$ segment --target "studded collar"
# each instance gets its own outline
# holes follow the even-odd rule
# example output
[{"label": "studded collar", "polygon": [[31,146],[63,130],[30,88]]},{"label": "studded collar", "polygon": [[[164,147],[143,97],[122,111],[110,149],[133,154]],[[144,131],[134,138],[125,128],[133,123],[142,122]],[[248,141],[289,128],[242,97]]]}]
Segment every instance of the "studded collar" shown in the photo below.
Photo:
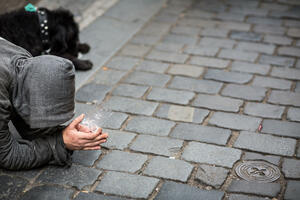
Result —
[{"label": "studded collar", "polygon": [[39,21],[40,29],[40,34],[43,46],[44,52],[42,53],[47,54],[49,53],[51,49],[50,48],[50,43],[49,30],[48,21],[47,12],[45,8],[38,8],[37,13]]}]

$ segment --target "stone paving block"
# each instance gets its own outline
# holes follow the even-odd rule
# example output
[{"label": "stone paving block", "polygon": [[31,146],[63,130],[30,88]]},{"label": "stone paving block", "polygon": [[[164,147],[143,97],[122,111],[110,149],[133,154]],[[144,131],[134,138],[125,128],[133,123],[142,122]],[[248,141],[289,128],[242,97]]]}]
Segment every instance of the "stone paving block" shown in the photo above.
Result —
[{"label": "stone paving block", "polygon": [[240,22],[223,22],[221,23],[220,23],[218,27],[222,29],[234,30],[243,31],[249,31],[251,26],[252,25]]},{"label": "stone paving block", "polygon": [[214,145],[207,144],[195,142],[190,142],[187,147],[186,146],[182,155],[182,158],[188,161],[218,165],[231,168],[236,161],[240,159],[241,155],[242,152],[240,150],[226,147],[222,147]]},{"label": "stone paving block", "polygon": [[167,136],[172,128],[173,127],[175,126],[175,122],[170,121],[166,120],[149,117],[137,116],[135,116],[129,121],[125,129],[127,131],[137,132],[137,133],[154,135],[161,136]]},{"label": "stone paving block", "polygon": [[252,17],[248,17],[247,22],[249,23],[260,24],[265,25],[269,25],[280,26],[282,24],[282,20],[280,19],[274,18],[270,18],[262,17],[250,16]]},{"label": "stone paving block", "polygon": [[252,85],[257,86],[268,88],[280,89],[285,90],[290,90],[291,86],[292,86],[292,82],[287,80],[272,78],[267,77],[263,76],[255,76],[254,81],[253,79]]},{"label": "stone paving block", "polygon": [[284,55],[291,56],[300,57],[300,48],[292,47],[279,47],[277,53],[278,51],[278,55]]},{"label": "stone paving block", "polygon": [[205,79],[209,79],[224,82],[233,83],[244,84],[248,82],[252,79],[253,75],[244,73],[234,72],[223,71],[223,70],[208,69],[204,77]]},{"label": "stone paving block", "polygon": [[160,51],[175,52],[179,53],[183,51],[182,50],[185,45],[186,44],[173,43],[170,42],[166,43],[159,43],[159,44],[155,46],[155,50],[156,49]]},{"label": "stone paving block", "polygon": [[63,187],[55,186],[51,186],[43,185],[41,186],[37,186],[32,188],[24,194],[21,198],[21,200],[31,200],[36,199],[53,200],[70,198],[72,194],[74,191],[70,189],[67,189]]},{"label": "stone paving block", "polygon": [[298,27],[299,28],[300,27],[300,23],[299,20],[287,19],[285,21],[284,19],[284,24],[285,26],[297,28]]},{"label": "stone paving block", "polygon": [[226,49],[222,49],[218,57],[223,58],[237,60],[253,62],[257,59],[258,55],[258,53],[253,52],[249,52],[237,50]]},{"label": "stone paving block", "polygon": [[139,71],[151,72],[160,73],[164,73],[168,67],[170,65],[165,63],[153,61],[144,61],[135,69]]},{"label": "stone paving block", "polygon": [[133,198],[148,198],[148,197],[159,182],[159,179],[148,177],[136,175],[128,174],[126,173],[114,172],[111,171],[106,174],[105,174],[100,183],[96,188],[95,190],[98,191],[109,194],[113,194]]},{"label": "stone paving block", "polygon": [[143,45],[147,45],[151,46],[158,42],[160,40],[161,36],[159,35],[152,35],[142,34],[138,34],[138,35],[134,37],[131,41],[131,43]]},{"label": "stone paving block", "polygon": [[248,42],[239,42],[236,48],[239,49],[246,51],[257,52],[264,53],[272,55],[273,54],[275,49],[275,45],[269,44],[254,43]]},{"label": "stone paving block", "polygon": [[207,46],[211,47],[211,46],[215,47],[232,48],[233,48],[233,47],[236,43],[236,41],[228,39],[218,38],[207,37],[203,37],[200,41],[200,43],[199,44],[203,46]]},{"label": "stone paving block", "polygon": [[160,74],[144,72],[134,71],[124,80],[124,82],[129,83],[145,85],[153,86],[157,86],[161,87],[165,86],[168,81],[169,81],[170,77],[169,75]]},{"label": "stone paving block", "polygon": [[199,167],[195,176],[195,180],[199,181],[208,185],[218,188],[223,184],[228,174],[229,170],[222,167],[211,166],[202,164],[198,166]]},{"label": "stone paving block", "polygon": [[178,24],[181,25],[193,26],[197,27],[206,28],[212,28],[216,26],[218,23],[219,25],[219,21],[206,19],[192,18],[184,18],[180,20],[179,20]]},{"label": "stone paving block", "polygon": [[286,178],[300,178],[300,170],[299,165],[300,167],[300,162],[299,160],[284,158],[283,164],[282,167],[282,171],[283,171]]},{"label": "stone paving block", "polygon": [[260,8],[254,8],[244,7],[236,6],[232,6],[229,10],[229,12],[234,13],[238,13],[246,15],[250,15],[265,16],[268,14],[268,10]]},{"label": "stone paving block", "polygon": [[120,151],[114,150],[106,155],[101,159],[97,165],[97,167],[102,169],[109,170],[119,171],[135,173],[137,171],[142,168],[143,164],[147,161],[147,156],[145,155]]},{"label": "stone paving block", "polygon": [[74,164],[69,168],[54,167],[49,167],[37,178],[36,182],[39,183],[52,183],[56,184],[74,186],[80,189],[87,185],[91,185],[95,182],[102,171],[91,168],[84,167],[79,165],[74,165]]},{"label": "stone paving block", "polygon": [[297,81],[296,84],[295,92],[298,93],[300,93],[300,81]]},{"label": "stone paving block", "polygon": [[116,70],[109,70],[103,71],[105,70],[101,70],[96,73],[95,74],[92,80],[94,82],[98,84],[109,85],[113,85],[119,82],[121,79],[126,73],[127,72]]},{"label": "stone paving block", "polygon": [[180,75],[193,77],[197,78],[198,77],[203,73],[204,69],[203,67],[196,66],[184,64],[177,64],[173,65],[169,68],[168,73],[174,75]]},{"label": "stone paving block", "polygon": [[255,31],[253,32],[262,33],[268,33],[278,35],[283,35],[286,31],[286,27],[278,26],[262,25],[255,25],[253,29]]},{"label": "stone paving block", "polygon": [[191,107],[185,106],[172,105],[168,104],[163,104],[155,114],[155,116],[161,117],[162,118],[166,118],[175,121],[191,122],[196,123],[202,123],[205,117],[207,117],[209,113],[209,111],[204,109],[199,109]]},{"label": "stone paving block", "polygon": [[224,21],[234,21],[243,22],[245,18],[245,15],[236,13],[224,12],[220,12],[222,13],[218,13],[216,17],[218,19]]},{"label": "stone paving block", "polygon": [[201,36],[209,36],[218,37],[222,37],[226,38],[229,32],[229,30],[217,28],[206,28],[202,31],[201,32]]},{"label": "stone paving block", "polygon": [[280,184],[278,183],[263,183],[253,182],[249,182],[242,180],[233,180],[227,189],[227,191],[232,192],[240,192],[254,194],[265,196],[267,196],[276,197],[280,191]]},{"label": "stone paving block", "polygon": [[187,105],[190,101],[195,95],[195,93],[187,91],[181,91],[168,89],[162,88],[152,88],[151,92],[148,94],[147,98],[148,100],[152,100],[164,102],[174,103],[178,104]]},{"label": "stone paving block", "polygon": [[259,2],[257,1],[251,1],[247,0],[243,2],[241,2],[237,0],[230,0],[225,3],[233,6],[237,6],[249,8],[254,8],[258,7]]},{"label": "stone paving block", "polygon": [[282,105],[291,105],[300,107],[300,103],[299,98],[300,100],[300,94],[298,93],[291,92],[279,91],[273,90],[271,93],[270,98],[269,96],[268,102],[274,103]]},{"label": "stone paving block", "polygon": [[273,67],[271,74],[271,76],[282,78],[284,78],[294,80],[300,80],[300,69],[285,68],[277,67]]},{"label": "stone paving block", "polygon": [[123,131],[112,130],[104,129],[103,132],[107,132],[109,134],[109,138],[108,138],[106,143],[101,144],[101,146],[111,149],[117,149],[122,150],[128,147],[128,146],[134,138],[136,135],[136,134]]},{"label": "stone paving block", "polygon": [[298,108],[290,107],[292,108],[289,108],[287,115],[287,119],[292,120],[290,121],[295,121],[300,122],[300,109]]},{"label": "stone paving block", "polygon": [[210,95],[198,94],[196,98],[193,102],[192,105],[197,107],[201,107],[215,110],[224,111],[234,112],[238,112],[240,107],[243,103],[243,101],[235,99],[219,96],[213,95],[215,96]]},{"label": "stone paving block", "polygon": [[7,200],[18,199],[18,198],[21,194],[21,193],[25,188],[25,187],[28,183],[29,182],[24,179],[13,177],[11,177],[7,175],[1,175],[0,178],[1,182],[0,191],[0,199],[3,200]]},{"label": "stone paving block", "polygon": [[99,124],[98,124],[100,127],[113,129],[117,129],[121,128],[121,127],[124,122],[128,117],[128,115],[123,113],[113,112],[112,112],[110,116],[106,116],[105,120],[100,120]]},{"label": "stone paving block", "polygon": [[201,29],[197,27],[182,26],[178,25],[180,26],[174,26],[176,27],[172,28],[171,33],[180,34],[193,36],[197,36],[200,32]]},{"label": "stone paving block", "polygon": [[174,34],[170,34],[166,36],[165,36],[162,42],[167,43],[169,42],[172,43],[186,44],[193,45],[197,43],[198,38],[195,35],[194,37],[192,36],[178,35]]},{"label": "stone paving block", "polygon": [[148,51],[149,51],[151,47],[150,46],[140,45],[133,44],[129,44],[125,46],[121,52],[122,55],[128,56],[141,57],[145,56]]},{"label": "stone paving block", "polygon": [[170,24],[155,22],[150,22],[145,28],[141,29],[140,33],[142,34],[149,35],[157,35],[161,36],[167,33],[168,32],[171,25]]},{"label": "stone paving block", "polygon": [[151,102],[123,97],[112,96],[104,105],[106,108],[112,110],[117,111],[126,112],[134,114],[148,115],[152,115],[158,105],[158,103]]},{"label": "stone paving block", "polygon": [[219,48],[217,47],[202,46],[196,45],[189,45],[188,47],[184,49],[184,52],[188,54],[198,55],[205,56],[209,56],[214,57],[217,53],[219,50]]},{"label": "stone paving block", "polygon": [[[41,172],[42,168],[31,169],[27,170],[17,170],[19,171],[14,170],[10,170],[2,169],[1,167],[0,172],[0,174],[5,174],[9,175],[16,176],[27,179],[33,179],[35,177]],[[1,177],[0,179],[1,181]]]},{"label": "stone paving block", "polygon": [[262,55],[259,60],[260,63],[265,64],[270,64],[279,66],[288,67],[292,67],[294,64],[295,60],[294,58],[279,56]]},{"label": "stone paving block", "polygon": [[166,181],[163,185],[158,194],[155,198],[155,200],[171,200],[169,199],[176,200],[184,200],[182,199],[189,200],[199,199],[212,200],[221,200],[224,195],[224,191],[211,190],[209,191],[200,189],[196,187],[178,183]]},{"label": "stone paving block", "polygon": [[72,157],[72,162],[77,164],[81,164],[87,166],[92,166],[97,159],[98,159],[102,152],[98,150],[77,150],[73,152]]},{"label": "stone paving block", "polygon": [[249,152],[245,152],[243,159],[244,160],[263,160],[273,164],[277,166],[278,166],[280,161],[280,157],[279,156],[265,155],[260,154],[256,153]]},{"label": "stone paving block", "polygon": [[130,148],[131,150],[147,153],[151,153],[159,155],[169,156],[173,156],[177,154],[180,150],[183,144],[183,140],[174,139],[166,137],[162,137],[146,135],[139,135],[135,141],[133,143]]},{"label": "stone paving block", "polygon": [[113,90],[112,94],[115,95],[138,98],[142,97],[148,89],[150,87],[145,86],[141,86],[126,84],[120,84]]},{"label": "stone paving block", "polygon": [[262,132],[267,133],[284,136],[288,136],[298,138],[300,138],[300,131],[299,133],[300,127],[300,123],[283,121],[273,120],[264,120],[263,123],[263,127]]},{"label": "stone paving block", "polygon": [[190,64],[193,64],[207,67],[220,68],[226,68],[228,65],[230,61],[228,60],[213,58],[207,57],[193,56],[190,61]]},{"label": "stone paving block", "polygon": [[195,79],[176,76],[172,81],[170,85],[169,84],[169,88],[181,89],[193,91],[202,93],[215,94],[221,89],[222,85],[223,84],[218,82],[207,80],[199,80]]},{"label": "stone paving block", "polygon": [[248,102],[245,107],[244,109],[244,113],[250,115],[266,118],[282,119],[281,118],[285,108],[281,106],[277,106],[269,104],[259,103]]},{"label": "stone paving block", "polygon": [[147,166],[143,173],[147,175],[152,176],[163,178],[185,182],[187,181],[194,167],[190,164],[184,161],[180,160],[161,157],[158,156],[151,159],[149,164]]},{"label": "stone paving block", "polygon": [[291,156],[294,154],[295,147],[296,145],[296,140],[288,138],[277,137],[275,136],[257,133],[253,133],[244,131],[242,131],[234,145],[234,147],[256,151],[266,153],[274,154],[278,155]]},{"label": "stone paving block", "polygon": [[170,24],[172,24],[176,22],[178,18],[178,15],[166,13],[162,13],[158,15],[153,19],[156,22]]},{"label": "stone paving block", "polygon": [[230,193],[229,198],[228,200],[270,200],[269,198],[263,197],[251,196],[240,194],[231,194]]},{"label": "stone paving block", "polygon": [[75,98],[76,101],[85,102],[92,102],[90,103],[97,101],[95,102],[101,103],[105,97],[107,93],[111,90],[112,87],[110,86],[99,84],[92,83],[88,83],[80,88],[76,93]]},{"label": "stone paving block", "polygon": [[236,31],[232,31],[230,35],[230,38],[233,39],[238,40],[242,40],[258,42],[262,40],[263,36],[262,34],[250,32]]},{"label": "stone paving block", "polygon": [[242,85],[228,84],[224,89],[222,92],[222,95],[232,97],[248,100],[258,101],[262,101],[264,98],[267,90],[266,89],[261,87],[247,86]]},{"label": "stone paving block", "polygon": [[248,73],[252,73],[257,74],[266,75],[270,69],[271,68],[270,65],[264,64],[256,64],[245,62],[238,61],[234,61],[232,64],[231,70],[234,71],[244,72]]},{"label": "stone paving block", "polygon": [[231,131],[227,129],[224,129],[206,126],[183,123],[179,123],[171,133],[170,135],[171,137],[190,141],[195,141],[211,143],[217,144],[224,145],[226,144],[229,137],[230,137]]},{"label": "stone paving block", "polygon": [[137,64],[139,60],[135,58],[126,57],[122,56],[117,56],[119,57],[114,57],[107,65],[107,67],[114,69],[122,70],[127,71],[131,69]]},{"label": "stone paving block", "polygon": [[167,62],[176,63],[185,63],[188,57],[188,55],[181,54],[170,52],[166,52],[154,50],[147,56],[148,59],[153,60],[163,61]]},{"label": "stone paving block", "polygon": [[299,191],[300,185],[300,181],[294,180],[291,180],[287,181],[287,186],[284,196],[285,199],[292,200],[297,200],[299,198],[300,194],[300,189]]},{"label": "stone paving block", "polygon": [[82,192],[81,191],[78,195],[74,200],[127,200],[124,198],[117,197],[113,196],[109,196],[95,193],[90,192],[88,193]]},{"label": "stone paving block", "polygon": [[299,38],[300,36],[300,28],[289,28],[287,34],[287,35],[292,37]]},{"label": "stone paving block", "polygon": [[203,9],[200,13],[199,11],[200,10],[196,8],[194,9],[192,8],[191,10],[190,8],[186,14],[186,17],[189,18],[197,18],[210,19],[214,17],[215,15],[215,13],[208,11],[204,11]]},{"label": "stone paving block", "polygon": [[273,3],[269,2],[271,3],[267,2],[265,2],[261,4],[261,8],[264,8],[270,10],[274,11],[272,10],[281,11],[285,11],[289,9],[289,6],[287,5],[282,4],[278,4],[271,2]]},{"label": "stone paving block", "polygon": [[270,34],[266,35],[265,34],[264,41],[264,42],[273,44],[284,45],[288,45],[292,44],[292,42],[293,40],[287,37],[283,36],[269,35]]},{"label": "stone paving block", "polygon": [[210,124],[219,126],[220,127],[228,128],[238,130],[242,130],[255,131],[258,127],[261,121],[261,119],[260,118],[252,117],[244,115],[228,113],[219,112],[215,112],[211,119],[209,121]]}]

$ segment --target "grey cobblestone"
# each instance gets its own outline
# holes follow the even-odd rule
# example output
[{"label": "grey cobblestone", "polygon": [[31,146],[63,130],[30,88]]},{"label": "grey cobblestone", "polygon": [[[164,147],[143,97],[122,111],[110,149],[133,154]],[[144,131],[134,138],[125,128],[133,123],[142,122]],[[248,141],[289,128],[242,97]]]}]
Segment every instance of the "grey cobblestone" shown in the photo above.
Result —
[{"label": "grey cobblestone", "polygon": [[125,47],[121,52],[122,55],[128,56],[141,57],[145,56],[148,51],[150,50],[150,46],[143,45],[129,44],[125,46]]},{"label": "grey cobblestone", "polygon": [[262,55],[260,58],[259,62],[263,64],[269,64],[281,66],[288,67],[294,66],[293,65],[295,61],[295,59],[293,58],[280,56],[276,56]]},{"label": "grey cobblestone", "polygon": [[102,122],[98,122],[100,123],[98,125],[104,128],[118,129],[121,128],[121,127],[124,122],[128,117],[129,116],[123,113],[113,112],[112,113],[111,115],[107,117],[107,119]]},{"label": "grey cobblestone", "polygon": [[135,58],[126,57],[122,56],[120,56],[113,58],[107,65],[107,67],[115,69],[127,71],[131,69],[137,64],[139,60]]},{"label": "grey cobblestone", "polygon": [[126,200],[126,199],[118,197],[113,196],[109,196],[95,193],[89,192],[90,193],[80,192],[77,197],[73,200],[100,200],[98,199],[105,200]]},{"label": "grey cobblestone", "polygon": [[76,93],[75,99],[76,101],[85,102],[91,102],[91,103],[96,101],[98,102],[102,102],[102,101],[105,97],[107,93],[111,90],[111,86],[104,85],[100,84],[90,83],[81,87]]},{"label": "grey cobblestone", "polygon": [[195,18],[184,18],[179,21],[179,25],[186,25],[198,27],[205,28],[211,28],[215,27],[218,23],[218,21],[210,20]]},{"label": "grey cobblestone", "polygon": [[242,152],[240,150],[226,147],[221,147],[213,145],[195,142],[190,142],[183,152],[182,158],[188,161],[203,163],[212,164],[218,165],[231,168],[236,161],[240,159],[241,155]]},{"label": "grey cobblestone", "polygon": [[230,37],[231,39],[240,40],[252,41],[257,42],[262,40],[263,36],[262,34],[250,32],[234,31],[232,31],[230,35]]},{"label": "grey cobblestone", "polygon": [[292,105],[300,107],[300,100],[299,102],[300,97],[300,93],[289,92],[281,91],[277,91],[273,90],[271,93],[270,98],[269,96],[268,102],[283,105]]},{"label": "grey cobblestone", "polygon": [[136,71],[138,72],[133,72],[123,81],[126,83],[130,83],[143,85],[156,86],[162,87],[166,85],[167,82],[169,81],[170,77],[169,75],[159,74],[154,73],[142,72]]},{"label": "grey cobblestone", "polygon": [[153,20],[156,22],[170,24],[172,24],[176,22],[178,18],[178,15],[174,14],[166,13],[160,13],[160,14],[156,16]]},{"label": "grey cobblestone", "polygon": [[173,43],[170,42],[166,43],[159,43],[159,44],[155,46],[155,49],[159,50],[159,51],[174,52],[180,53],[185,45],[186,44]]},{"label": "grey cobblestone", "polygon": [[127,173],[113,172],[111,171],[104,175],[99,185],[98,184],[95,190],[98,191],[109,194],[114,194],[123,196],[127,196],[133,198],[147,198],[152,192],[154,188],[155,188],[159,181],[158,179],[143,176],[128,174]]},{"label": "grey cobblestone", "polygon": [[186,48],[185,48],[184,52],[189,54],[205,56],[212,56],[212,57],[216,55],[219,50],[219,48],[217,47],[202,46],[196,45],[198,46],[192,45],[194,46],[189,46]]},{"label": "grey cobblestone", "polygon": [[72,155],[72,162],[75,163],[81,164],[87,166],[92,166],[97,159],[98,159],[102,152],[98,150],[86,150],[84,151],[80,150],[76,150],[78,151],[74,151]]},{"label": "grey cobblestone", "polygon": [[192,171],[193,167],[194,166],[184,161],[161,157],[153,157],[143,173],[147,175],[159,177],[174,180],[183,181],[181,182],[186,182]]},{"label": "grey cobblestone", "polygon": [[289,28],[287,34],[287,35],[292,37],[299,38],[300,36],[300,28]]},{"label": "grey cobblestone", "polygon": [[199,167],[195,176],[195,180],[197,180],[206,184],[209,185],[219,188],[224,182],[228,174],[229,170],[221,167],[218,167],[206,165],[201,164],[203,165],[199,165]]},{"label": "grey cobblestone", "polygon": [[114,96],[110,98],[109,101],[104,104],[106,108],[117,111],[126,112],[134,114],[148,115],[152,115],[158,105],[157,103],[150,102],[122,97],[120,97]]},{"label": "grey cobblestone", "polygon": [[159,41],[161,37],[160,35],[150,35],[142,34],[138,34],[138,35],[134,37],[131,41],[132,43],[142,45],[149,45],[149,46],[153,45]]},{"label": "grey cobblestone", "polygon": [[285,68],[277,67],[273,67],[271,74],[272,76],[276,77],[289,79],[294,80],[300,80],[300,69]]},{"label": "grey cobblestone", "polygon": [[24,179],[13,177],[11,177],[7,175],[1,175],[0,178],[2,185],[1,183],[0,190],[0,197],[2,200],[6,200],[17,199],[20,195],[23,190],[24,190],[26,185],[29,182]]},{"label": "grey cobblestone", "polygon": [[164,102],[175,103],[185,105],[187,105],[195,95],[195,93],[187,91],[182,91],[174,90],[163,88],[153,88],[147,97],[148,100],[152,100]]},{"label": "grey cobblestone", "polygon": [[268,88],[271,88],[285,90],[290,90],[291,86],[292,86],[292,82],[287,80],[272,78],[261,76],[255,76],[254,80],[253,81],[252,85],[257,86]]},{"label": "grey cobblestone", "polygon": [[199,44],[204,46],[208,46],[211,47],[211,46],[215,47],[232,48],[233,48],[233,47],[236,43],[236,41],[228,39],[219,38],[205,37],[201,39]]},{"label": "grey cobblestone", "polygon": [[105,147],[109,149],[117,149],[122,150],[128,147],[128,146],[134,138],[136,135],[136,134],[123,131],[113,130],[104,129],[103,132],[107,132],[109,134],[109,138],[106,143],[101,144],[101,146]]},{"label": "grey cobblestone", "polygon": [[21,198],[23,200],[42,199],[52,200],[57,199],[63,199],[67,197],[70,197],[73,192],[74,192],[73,190],[58,186],[54,186],[42,185],[41,186],[37,186],[32,188],[24,194]]},{"label": "grey cobblestone", "polygon": [[162,42],[166,43],[171,42],[169,43],[182,44],[186,44],[193,45],[197,43],[198,38],[195,36],[175,35],[177,34],[170,34],[166,36],[165,36]]},{"label": "grey cobblestone", "polygon": [[260,103],[256,103],[248,102],[245,107],[244,109],[244,113],[250,115],[266,118],[282,119],[281,118],[282,116],[285,108],[281,106],[277,106],[269,104]]},{"label": "grey cobblestone", "polygon": [[93,82],[94,82],[98,84],[109,85],[113,85],[119,82],[122,77],[126,74],[126,72],[117,70],[105,70],[107,71],[102,70],[98,72],[94,75]]},{"label": "grey cobblestone", "polygon": [[300,48],[292,47],[279,47],[278,50],[278,54],[280,55],[284,55],[291,56],[300,57]]},{"label": "grey cobblestone", "polygon": [[215,15],[215,13],[207,11],[202,10],[200,13],[198,9],[190,9],[186,14],[187,18],[197,18],[210,19],[214,17]]},{"label": "grey cobblestone", "polygon": [[287,119],[292,120],[290,121],[295,121],[300,122],[300,108],[296,108],[293,107],[289,108],[287,115]]},{"label": "grey cobblestone", "polygon": [[205,28],[202,32],[201,30],[201,34],[202,36],[206,36],[221,37],[226,38],[229,32],[229,30],[217,28]]},{"label": "grey cobblestone", "polygon": [[239,42],[236,48],[239,49],[246,51],[248,51],[264,53],[272,55],[273,54],[275,49],[275,45],[269,44],[256,43],[244,42]]},{"label": "grey cobblestone", "polygon": [[144,61],[135,69],[141,71],[150,72],[163,73],[165,72],[169,65],[169,64],[153,61]]},{"label": "grey cobblestone", "polygon": [[261,25],[255,25],[253,29],[255,31],[253,32],[262,33],[267,33],[279,35],[283,35],[286,31],[286,28],[285,27],[277,26]]},{"label": "grey cobblestone", "polygon": [[220,59],[221,58],[231,59],[245,61],[253,62],[257,59],[258,55],[258,53],[251,52],[247,52],[238,50],[222,49],[219,55]]},{"label": "grey cobblestone", "polygon": [[245,15],[241,14],[226,12],[220,12],[222,13],[218,13],[216,17],[217,19],[225,21],[236,21],[240,22],[244,21],[245,17]]},{"label": "grey cobblestone", "polygon": [[300,138],[299,130],[300,128],[300,123],[283,121],[273,120],[264,120],[263,123],[263,127],[262,132],[267,133],[283,136],[288,136],[298,138]]},{"label": "grey cobblestone", "polygon": [[193,64],[207,67],[218,68],[226,68],[228,66],[229,62],[230,61],[226,60],[214,58],[207,57],[193,56],[190,61],[190,64]]},{"label": "grey cobblestone", "polygon": [[204,70],[203,67],[196,66],[184,64],[178,64],[171,66],[168,71],[169,74],[176,75],[180,75],[193,77],[197,78],[198,77],[202,74]]},{"label": "grey cobblestone", "polygon": [[284,45],[288,45],[292,44],[292,39],[288,38],[289,37],[281,36],[271,35],[267,34],[269,35],[265,35],[264,40],[264,42],[273,44]]},{"label": "grey cobblestone", "polygon": [[232,129],[241,130],[255,131],[258,127],[261,121],[261,119],[244,115],[227,113],[219,112],[215,112],[211,119],[209,121],[210,124],[219,126],[220,127],[228,128]]},{"label": "grey cobblestone", "polygon": [[247,7],[233,6],[235,7],[231,7],[229,11],[234,13],[238,13],[246,15],[253,15],[262,16],[266,16],[268,12],[268,10],[260,8],[251,8]]},{"label": "grey cobblestone", "polygon": [[148,59],[153,60],[163,61],[167,62],[176,63],[185,63],[188,57],[188,55],[181,54],[175,53],[166,52],[154,50],[147,56]]},{"label": "grey cobblestone", "polygon": [[126,84],[120,84],[118,87],[113,90],[112,94],[115,95],[123,96],[128,97],[132,97],[139,98],[143,96],[148,89],[150,87],[145,86],[141,86]]},{"label": "grey cobblestone", "polygon": [[252,73],[257,74],[266,75],[270,69],[271,68],[270,65],[262,64],[256,64],[245,62],[238,61],[234,61],[232,64],[231,70],[234,71],[244,72],[248,73]]},{"label": "grey cobblestone", "polygon": [[170,24],[156,22],[152,22],[150,23],[143,29],[142,29],[140,33],[142,34],[149,35],[154,35],[161,36],[167,33],[170,27]]},{"label": "grey cobblestone", "polygon": [[229,72],[220,70],[210,69],[206,72],[206,73],[204,77],[205,79],[209,79],[219,81],[225,82],[232,83],[244,84],[248,82],[252,79],[253,75],[244,73],[234,72]]},{"label": "grey cobblestone", "polygon": [[219,28],[232,30],[245,31],[249,31],[251,27],[251,25],[249,24],[238,22],[223,22],[219,24]]},{"label": "grey cobblestone", "polygon": [[231,194],[230,193],[229,198],[228,200],[270,200],[269,198],[263,197],[252,196],[240,194]]},{"label": "grey cobblestone", "polygon": [[280,26],[282,24],[282,20],[275,18],[258,17],[257,17],[248,17],[247,22],[257,24],[269,25]]},{"label": "grey cobblestone", "polygon": [[192,104],[193,106],[206,108],[215,110],[224,111],[238,112],[240,107],[243,103],[243,101],[235,99],[219,96],[206,95],[202,94],[198,94],[196,98]]},{"label": "grey cobblestone", "polygon": [[241,180],[233,180],[227,190],[227,191],[232,192],[242,192],[247,193],[273,197],[277,196],[280,191],[280,184],[278,183],[267,183],[249,182]]},{"label": "grey cobblestone", "polygon": [[260,154],[256,153],[249,152],[245,152],[243,159],[244,160],[263,160],[273,164],[277,166],[278,166],[280,161],[280,157],[279,156],[265,155]]},{"label": "grey cobblestone", "polygon": [[125,129],[126,131],[130,131],[139,133],[146,134],[162,136],[167,136],[169,133],[171,129],[171,128],[175,126],[175,123],[171,121],[160,119],[149,117],[137,116],[132,119],[131,119]]},{"label": "grey cobblestone", "polygon": [[297,81],[296,84],[295,92],[298,93],[300,93],[300,81]]},{"label": "grey cobblestone", "polygon": [[190,141],[195,141],[212,143],[217,144],[225,145],[229,137],[230,137],[231,131],[227,129],[224,129],[206,126],[189,124],[183,123],[179,123],[171,133],[170,135],[171,137]]},{"label": "grey cobblestone", "polygon": [[300,178],[300,170],[299,165],[300,167],[300,161],[298,160],[285,158],[283,162],[282,168],[282,172],[283,171],[286,178]]},{"label": "grey cobblestone", "polygon": [[161,117],[162,118],[166,118],[170,120],[177,121],[189,122],[196,123],[202,123],[204,119],[209,113],[209,111],[204,109],[200,109],[186,106],[182,106],[166,104],[163,104],[155,114],[155,116]]},{"label": "grey cobblestone", "polygon": [[274,154],[278,155],[291,156],[294,154],[295,147],[296,145],[296,140],[288,138],[277,137],[275,136],[263,134],[247,132],[246,131],[242,131],[234,145],[234,147],[251,150],[259,152]]},{"label": "grey cobblestone", "polygon": [[190,78],[186,78],[178,76],[176,76],[172,81],[170,85],[168,86],[171,88],[179,89],[183,89],[193,91],[202,93],[215,94],[221,89],[222,85],[222,83],[214,82],[216,81],[204,80],[199,80]]},{"label": "grey cobblestone", "polygon": [[287,182],[287,186],[284,197],[285,197],[285,199],[297,200],[300,195],[300,191],[299,189],[300,185],[300,181],[294,180],[288,180]]},{"label": "grey cobblestone", "polygon": [[266,91],[267,91],[266,89],[261,87],[247,86],[242,85],[228,84],[224,89],[222,92],[222,95],[232,97],[248,100],[260,101],[264,99]]},{"label": "grey cobblestone", "polygon": [[200,32],[201,29],[197,27],[181,26],[177,26],[173,28],[172,27],[171,33],[180,34],[193,36],[197,36]]},{"label": "grey cobblestone", "polygon": [[173,156],[178,153],[183,144],[183,140],[174,139],[166,137],[162,137],[146,135],[139,135],[135,141],[133,143],[130,148],[131,150],[147,153],[151,153],[159,155],[168,156]]},{"label": "grey cobblestone", "polygon": [[114,150],[103,157],[97,165],[97,167],[102,169],[120,171],[133,173],[140,169],[146,161],[147,160],[147,156],[145,155],[120,151],[118,151]]}]

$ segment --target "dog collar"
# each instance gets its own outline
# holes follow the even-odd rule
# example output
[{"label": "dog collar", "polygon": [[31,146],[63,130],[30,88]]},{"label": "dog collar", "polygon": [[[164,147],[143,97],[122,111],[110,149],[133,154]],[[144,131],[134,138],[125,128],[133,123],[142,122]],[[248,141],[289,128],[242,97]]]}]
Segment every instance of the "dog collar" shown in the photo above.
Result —
[{"label": "dog collar", "polygon": [[49,53],[50,51],[50,45],[49,30],[48,21],[47,12],[45,8],[38,8],[37,11],[38,16],[39,20],[40,30],[42,43],[43,45],[44,53]]}]

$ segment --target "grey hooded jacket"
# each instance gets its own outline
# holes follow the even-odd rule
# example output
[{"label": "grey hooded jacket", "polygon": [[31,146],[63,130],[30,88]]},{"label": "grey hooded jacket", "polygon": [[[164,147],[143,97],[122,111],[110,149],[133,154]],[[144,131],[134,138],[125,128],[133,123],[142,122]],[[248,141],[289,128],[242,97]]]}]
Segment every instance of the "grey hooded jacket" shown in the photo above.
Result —
[{"label": "grey hooded jacket", "polygon": [[[59,125],[73,118],[74,112],[75,75],[73,63],[65,59],[53,56],[44,56],[32,57],[26,50],[0,38],[0,167],[8,169],[28,169],[40,166],[48,163],[59,165],[70,165],[70,152],[65,148],[62,136],[62,131],[64,127]],[[23,139],[17,139],[11,134],[8,127],[10,120],[13,124]]]}]

